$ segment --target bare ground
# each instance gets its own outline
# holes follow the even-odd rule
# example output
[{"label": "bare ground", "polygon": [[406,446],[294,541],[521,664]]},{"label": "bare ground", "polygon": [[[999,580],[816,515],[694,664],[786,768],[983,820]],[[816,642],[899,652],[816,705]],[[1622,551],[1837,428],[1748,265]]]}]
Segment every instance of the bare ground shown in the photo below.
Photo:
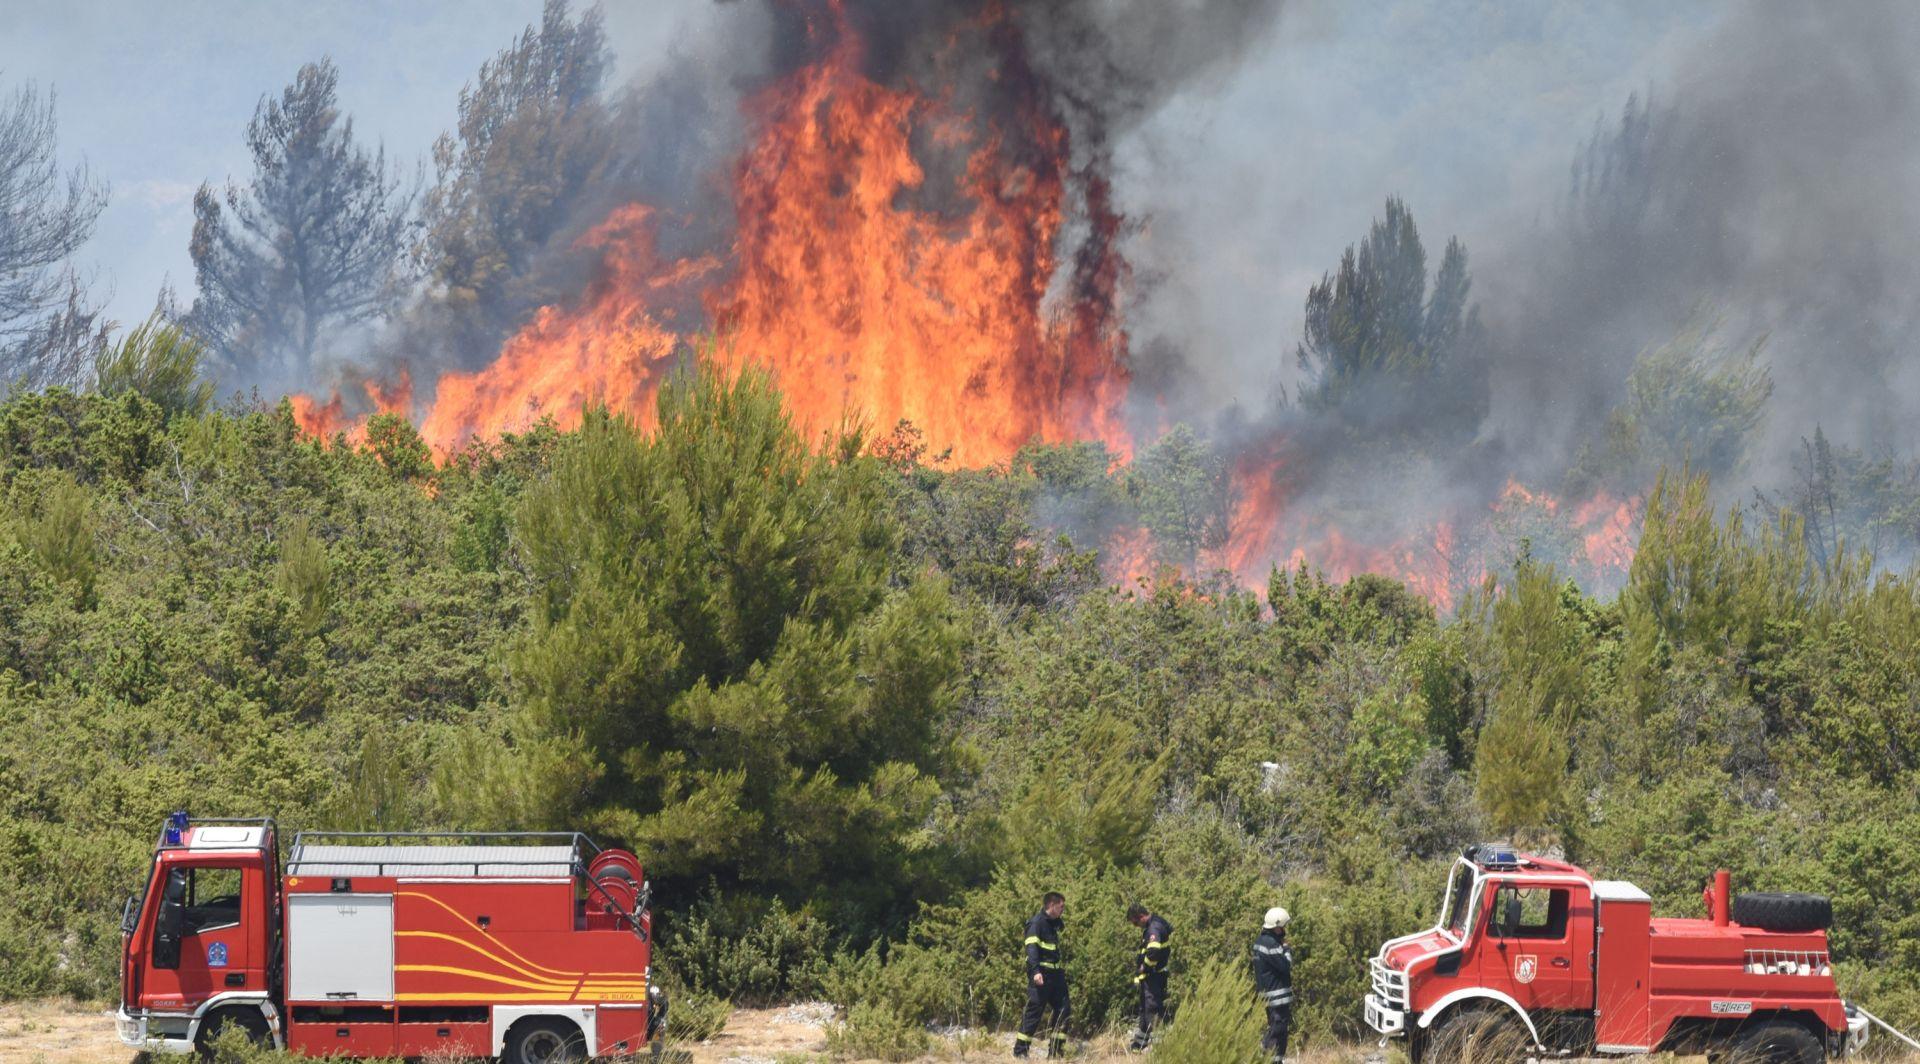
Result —
[{"label": "bare ground", "polygon": [[[110,1010],[101,1005],[66,1001],[0,1003],[0,1064],[131,1064],[135,1055],[118,1042]],[[826,1039],[823,1028],[805,1020],[795,1009],[735,1009],[721,1035],[671,1054],[676,1064],[789,1064],[794,1061],[825,1060]],[[1011,1042],[1007,1036],[992,1034],[942,1038],[935,1054],[925,1061],[987,1060],[1005,1057]],[[1313,1046],[1288,1058],[1301,1064],[1361,1064],[1380,1055],[1372,1046]],[[1079,1046],[1074,1058],[1092,1064],[1114,1064],[1145,1059],[1127,1053],[1119,1037],[1107,1037]],[[1910,1064],[1920,1064],[1920,1057],[1887,1059],[1904,1059]]]},{"label": "bare ground", "polygon": [[[135,1055],[118,1042],[110,1009],[102,1005],[64,1001],[0,1003],[0,1064],[131,1064]],[[796,1010],[776,1009],[735,1009],[720,1035],[670,1055],[677,1064],[787,1064],[794,1060],[825,1059],[826,1039],[821,1025],[797,1021]],[[943,1038],[937,1054],[927,1061],[980,1061],[1005,1057],[1011,1044],[1009,1036],[995,1034]],[[1118,1039],[1100,1039],[1080,1047],[1075,1059],[1096,1064],[1143,1059],[1127,1055]],[[1362,1053],[1356,1051],[1316,1052],[1305,1057],[1306,1064],[1360,1064]]]}]

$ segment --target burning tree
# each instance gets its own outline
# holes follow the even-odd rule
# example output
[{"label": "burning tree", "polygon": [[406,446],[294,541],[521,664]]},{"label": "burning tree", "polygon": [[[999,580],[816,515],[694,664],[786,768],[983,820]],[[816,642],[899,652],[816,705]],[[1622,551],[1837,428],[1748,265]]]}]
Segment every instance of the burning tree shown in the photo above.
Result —
[{"label": "burning tree", "polygon": [[565,0],[548,0],[539,27],[527,29],[512,45],[481,66],[476,80],[461,92],[456,130],[439,138],[433,149],[437,180],[424,199],[425,233],[416,251],[432,285],[426,307],[435,329],[448,328],[485,351],[539,306],[562,298],[562,281],[542,271],[542,253],[552,250],[583,194],[604,175],[615,139],[600,92],[610,59],[600,12],[593,8],[570,21]]}]

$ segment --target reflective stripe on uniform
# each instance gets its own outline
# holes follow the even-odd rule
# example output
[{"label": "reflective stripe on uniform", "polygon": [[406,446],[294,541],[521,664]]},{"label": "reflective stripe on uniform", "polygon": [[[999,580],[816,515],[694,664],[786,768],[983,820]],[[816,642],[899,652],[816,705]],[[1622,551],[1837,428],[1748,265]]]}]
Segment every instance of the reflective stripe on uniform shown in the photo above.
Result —
[{"label": "reflective stripe on uniform", "polygon": [[1261,992],[1260,997],[1270,1005],[1285,1004],[1291,1003],[1293,999],[1293,993],[1291,989],[1276,990]]},{"label": "reflective stripe on uniform", "polygon": [[1016,1041],[1021,1042],[1032,1042],[1032,1036],[1024,1033],[1016,1033]]},{"label": "reflective stripe on uniform", "polygon": [[1267,947],[1256,944],[1253,948],[1256,953],[1269,956],[1288,954],[1288,948],[1284,945],[1276,947]]},{"label": "reflective stripe on uniform", "polygon": [[1037,945],[1043,949],[1054,950],[1058,949],[1057,943],[1051,943],[1043,940],[1035,936],[1028,936],[1023,943],[1026,945]]}]

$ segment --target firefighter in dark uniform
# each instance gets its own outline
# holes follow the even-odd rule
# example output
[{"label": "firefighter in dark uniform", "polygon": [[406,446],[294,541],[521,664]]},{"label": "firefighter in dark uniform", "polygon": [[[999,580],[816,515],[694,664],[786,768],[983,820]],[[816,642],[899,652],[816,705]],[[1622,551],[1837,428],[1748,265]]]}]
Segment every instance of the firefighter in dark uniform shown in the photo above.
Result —
[{"label": "firefighter in dark uniform", "polygon": [[1253,945],[1252,968],[1256,989],[1267,1014],[1267,1026],[1261,1045],[1269,1052],[1271,1064],[1281,1064],[1287,1050],[1294,997],[1292,982],[1292,957],[1286,942],[1286,927],[1291,918],[1284,908],[1276,907],[1268,910],[1263,921],[1263,930]]},{"label": "firefighter in dark uniform", "polygon": [[1142,933],[1141,945],[1137,954],[1135,980],[1141,994],[1138,1026],[1132,1038],[1131,1048],[1137,1051],[1147,1049],[1154,1025],[1165,1018],[1171,930],[1169,922],[1137,903],[1129,907],[1127,914],[1129,922],[1140,928]]},{"label": "firefighter in dark uniform", "polygon": [[1024,939],[1028,997],[1013,1050],[1015,1057],[1028,1057],[1034,1036],[1040,1028],[1044,1014],[1048,1019],[1049,1038],[1048,1057],[1065,1057],[1065,1025],[1071,1013],[1067,982],[1059,940],[1065,902],[1063,895],[1050,891],[1044,896],[1042,910],[1028,922]]}]

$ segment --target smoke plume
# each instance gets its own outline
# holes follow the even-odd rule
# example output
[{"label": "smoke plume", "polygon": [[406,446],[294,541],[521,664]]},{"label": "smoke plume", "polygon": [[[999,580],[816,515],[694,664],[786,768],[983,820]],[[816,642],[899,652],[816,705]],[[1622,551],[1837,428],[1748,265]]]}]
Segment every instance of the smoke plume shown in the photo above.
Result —
[{"label": "smoke plume", "polygon": [[[1126,456],[1184,422],[1209,443],[1230,484],[1231,534],[1198,561],[1257,583],[1274,564],[1390,572],[1441,603],[1526,548],[1602,590],[1622,578],[1652,461],[1696,457],[1688,440],[1718,432],[1722,495],[1739,498],[1781,476],[1792,445],[1819,425],[1837,442],[1893,454],[1920,446],[1920,361],[1913,350],[1920,212],[1907,192],[1920,165],[1919,12],[1899,2],[1724,4],[1705,17],[1628,18],[1565,4],[1472,18],[1498,42],[1446,37],[1455,20],[1423,0],[1400,0],[1383,18],[1309,0],[1131,0],[1005,4],[986,0],[722,0],[608,98],[607,156],[542,251],[538,311],[516,309],[491,330],[414,326],[370,376],[409,370],[430,441],[443,449],[593,400],[640,409],[692,336],[717,329],[723,358],[772,366],[805,420],[857,408],[880,426],[907,416],[965,465],[1003,462],[1027,439],[1098,438]],[[1426,252],[1392,266],[1437,300],[1465,303],[1409,352],[1353,340],[1365,373],[1423,375],[1359,382],[1335,404],[1297,352],[1310,285],[1365,277],[1340,262],[1390,196],[1405,200]],[[1612,18],[1638,92],[1614,80],[1570,104],[1552,74],[1567,42]],[[1326,86],[1302,86],[1284,76],[1353,34],[1391,35],[1411,21],[1455,52],[1382,45],[1382,69],[1321,69]],[[1356,158],[1395,159],[1380,112],[1393,87],[1436,100],[1398,103],[1427,151],[1357,180],[1302,182],[1297,174],[1345,174]],[[1316,93],[1317,139],[1245,103],[1274,85]],[[1535,84],[1564,112],[1593,120],[1502,139]],[[1735,354],[1766,338],[1757,363],[1658,352],[1698,332]],[[1659,405],[1657,379],[1720,390]],[[1488,148],[1469,158],[1431,145]],[[1311,187],[1313,202],[1273,206]]]}]

